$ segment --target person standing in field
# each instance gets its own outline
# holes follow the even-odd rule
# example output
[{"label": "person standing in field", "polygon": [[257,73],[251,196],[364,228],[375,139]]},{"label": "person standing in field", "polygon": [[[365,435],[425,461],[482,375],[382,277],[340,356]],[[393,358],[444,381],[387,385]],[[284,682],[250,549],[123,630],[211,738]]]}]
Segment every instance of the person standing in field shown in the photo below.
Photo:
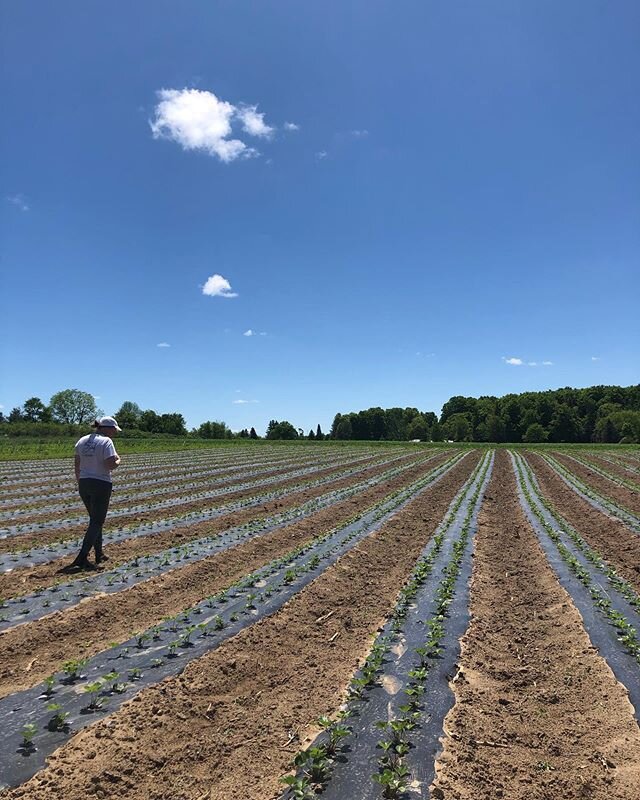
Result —
[{"label": "person standing in field", "polygon": [[103,417],[92,424],[96,431],[79,439],[75,446],[75,472],[79,493],[89,515],[89,524],[79,554],[69,568],[74,569],[95,569],[95,565],[87,560],[91,549],[95,549],[96,566],[109,558],[103,553],[102,528],[105,521],[112,491],[111,471],[119,466],[121,460],[115,449],[112,438],[121,429],[113,417]]}]

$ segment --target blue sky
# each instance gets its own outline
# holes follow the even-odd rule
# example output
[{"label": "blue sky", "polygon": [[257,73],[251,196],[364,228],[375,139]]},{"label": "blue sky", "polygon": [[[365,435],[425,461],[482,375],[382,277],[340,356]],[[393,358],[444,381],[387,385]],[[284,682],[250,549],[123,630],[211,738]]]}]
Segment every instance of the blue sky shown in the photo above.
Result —
[{"label": "blue sky", "polygon": [[640,206],[640,6],[633,1],[427,2],[302,2],[294,0],[103,3],[82,0],[53,3],[3,3],[1,90],[5,122],[0,142],[2,312],[0,402],[6,412],[34,394],[45,400],[63,387],[91,391],[108,414],[127,399],[160,412],[181,411],[191,426],[210,418],[264,430],[269,418],[286,419],[303,428],[329,427],[334,414],[376,405],[438,410],[449,397],[638,381]]}]

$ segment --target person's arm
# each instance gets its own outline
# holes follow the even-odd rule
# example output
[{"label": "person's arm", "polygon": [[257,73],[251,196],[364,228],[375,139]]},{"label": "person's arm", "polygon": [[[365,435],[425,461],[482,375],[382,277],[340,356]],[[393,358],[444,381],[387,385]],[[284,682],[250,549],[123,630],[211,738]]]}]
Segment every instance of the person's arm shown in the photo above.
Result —
[{"label": "person's arm", "polygon": [[76,452],[75,457],[75,465],[74,463],[76,481],[78,482],[80,478],[80,465],[81,461],[80,457]]},{"label": "person's arm", "polygon": [[116,454],[105,459],[105,464],[110,471],[114,470],[119,466],[121,461],[120,456]]}]

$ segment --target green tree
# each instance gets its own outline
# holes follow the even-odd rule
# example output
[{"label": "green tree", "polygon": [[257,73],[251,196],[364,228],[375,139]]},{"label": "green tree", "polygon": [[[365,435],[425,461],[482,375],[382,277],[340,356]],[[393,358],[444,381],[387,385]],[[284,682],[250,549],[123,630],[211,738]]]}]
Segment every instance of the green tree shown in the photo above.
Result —
[{"label": "green tree", "polygon": [[72,424],[85,424],[95,419],[99,413],[92,394],[76,389],[66,389],[52,395],[49,406],[54,420],[65,423]]},{"label": "green tree", "polygon": [[141,413],[139,424],[140,430],[153,433],[161,433],[161,418],[153,409],[147,409]]},{"label": "green tree", "polygon": [[187,431],[184,418],[182,414],[173,412],[160,415],[160,432],[165,434],[183,436],[187,436]]},{"label": "green tree", "polygon": [[545,442],[547,439],[547,432],[540,423],[533,423],[528,426],[524,436],[524,441],[530,443],[536,443]]},{"label": "green tree", "polygon": [[313,430],[311,429],[308,434],[307,439],[311,440],[315,440],[315,438],[316,438]]},{"label": "green tree", "polygon": [[407,428],[407,435],[409,439],[419,439],[422,441],[428,441],[430,436],[430,430],[423,416],[420,415],[415,417],[409,424]]},{"label": "green tree", "polygon": [[335,438],[341,440],[349,440],[353,438],[353,432],[351,420],[348,416],[343,416],[340,420],[336,428],[336,433]]},{"label": "green tree", "polygon": [[254,427],[251,427],[249,434],[249,437],[252,439],[257,439],[259,438],[256,431]]},{"label": "green tree", "polygon": [[115,417],[119,425],[124,429],[138,429],[140,426],[142,415],[142,410],[135,402],[129,401],[124,401],[116,413]]},{"label": "green tree", "polygon": [[276,420],[271,420],[267,428],[266,437],[267,439],[278,440],[290,440],[298,438],[298,433],[294,426],[290,422],[286,421],[280,422]]},{"label": "green tree", "polygon": [[444,433],[441,425],[436,419],[431,426],[431,441],[436,442],[442,442],[444,439]]},{"label": "green tree", "polygon": [[226,423],[222,421],[207,421],[200,425],[196,432],[196,435],[201,438],[210,439],[224,439],[231,438],[231,432]]},{"label": "green tree", "polygon": [[318,440],[322,440],[324,439],[324,435],[321,428],[320,424],[317,425],[317,426],[315,438]]},{"label": "green tree", "polygon": [[47,416],[50,416],[50,412],[43,402],[37,397],[32,397],[25,401],[23,408],[23,418],[28,421],[35,422],[47,421]]},{"label": "green tree", "polygon": [[8,420],[10,423],[14,423],[19,422],[23,420],[23,416],[22,411],[20,407],[15,407],[9,412]]}]

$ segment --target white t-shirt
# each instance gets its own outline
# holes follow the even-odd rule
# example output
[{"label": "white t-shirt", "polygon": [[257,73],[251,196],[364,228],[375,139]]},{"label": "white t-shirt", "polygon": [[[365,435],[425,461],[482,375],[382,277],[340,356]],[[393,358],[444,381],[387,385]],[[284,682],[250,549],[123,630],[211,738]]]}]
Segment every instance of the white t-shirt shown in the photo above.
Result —
[{"label": "white t-shirt", "polygon": [[109,437],[96,433],[92,433],[81,438],[75,445],[75,452],[80,458],[80,478],[92,478],[106,481],[111,483],[111,472],[105,464],[105,459],[117,455],[113,442]]}]

